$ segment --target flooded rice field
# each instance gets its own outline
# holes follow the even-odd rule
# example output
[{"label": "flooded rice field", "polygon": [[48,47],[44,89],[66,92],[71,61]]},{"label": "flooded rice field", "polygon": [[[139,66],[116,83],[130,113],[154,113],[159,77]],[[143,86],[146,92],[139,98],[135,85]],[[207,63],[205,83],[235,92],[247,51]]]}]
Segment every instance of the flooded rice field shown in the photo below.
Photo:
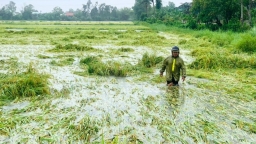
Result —
[{"label": "flooded rice field", "polygon": [[[0,134],[0,143],[101,143],[143,143],[147,144],[158,143],[186,143],[190,144],[197,143],[256,143],[256,137],[254,124],[256,120],[256,101],[239,101],[220,89],[217,91],[200,87],[200,85],[217,83],[211,80],[189,76],[185,82],[180,82],[180,87],[170,89],[166,87],[164,78],[159,78],[160,63],[152,68],[152,72],[133,72],[124,77],[91,75],[85,72],[86,70],[80,61],[84,58],[90,56],[97,56],[104,62],[113,61],[134,66],[140,61],[145,52],[159,56],[166,57],[170,54],[170,50],[173,45],[178,45],[178,40],[182,37],[166,32],[153,32],[142,26],[143,32],[136,27],[130,26],[126,29],[106,30],[93,30],[85,34],[78,32],[76,28],[71,32],[67,31],[60,34],[36,33],[25,34],[21,33],[4,33],[11,40],[1,41],[0,50],[0,73],[5,74],[17,71],[23,71],[30,63],[39,73],[49,75],[48,84],[50,88],[50,95],[42,96],[18,98],[10,102],[3,104],[0,108],[1,117]],[[57,52],[51,51],[59,44],[65,45],[70,44],[87,45],[94,49],[89,51],[61,51]],[[181,47],[181,55],[187,66],[195,59],[190,56],[190,47]],[[67,58],[72,58],[71,63],[60,63]],[[158,43],[152,42],[152,38],[159,39]],[[130,51],[117,51],[124,48]],[[91,35],[86,38],[80,35]],[[2,35],[1,39],[7,40]]]}]

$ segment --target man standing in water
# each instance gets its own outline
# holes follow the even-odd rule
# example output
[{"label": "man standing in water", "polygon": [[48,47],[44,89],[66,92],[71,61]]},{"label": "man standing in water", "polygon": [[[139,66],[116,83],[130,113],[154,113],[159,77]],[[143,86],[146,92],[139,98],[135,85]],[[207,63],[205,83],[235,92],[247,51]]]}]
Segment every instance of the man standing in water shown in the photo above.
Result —
[{"label": "man standing in water", "polygon": [[178,81],[179,83],[180,75],[181,72],[182,76],[182,80],[185,81],[186,75],[186,70],[185,65],[183,59],[179,57],[179,48],[176,46],[175,45],[172,49],[172,55],[166,58],[163,63],[162,67],[160,71],[160,76],[162,77],[165,70],[166,70],[166,76],[167,86],[179,86]]}]

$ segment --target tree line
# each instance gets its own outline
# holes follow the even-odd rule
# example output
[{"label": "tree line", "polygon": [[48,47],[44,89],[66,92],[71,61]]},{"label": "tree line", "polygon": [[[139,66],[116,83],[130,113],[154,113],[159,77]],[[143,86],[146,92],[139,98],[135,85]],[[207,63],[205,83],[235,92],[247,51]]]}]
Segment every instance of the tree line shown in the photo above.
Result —
[{"label": "tree line", "polygon": [[186,2],[177,7],[175,5],[172,1],[166,6],[162,7],[162,0],[136,0],[133,8],[134,13],[137,20],[146,21],[150,23],[163,23],[167,25],[174,25],[180,27],[184,27],[194,29],[198,29],[223,30],[242,31],[247,30],[253,27],[256,22],[256,4],[255,0],[194,0],[190,3]]},{"label": "tree line", "polygon": [[[100,4],[97,2],[93,4],[90,0],[88,0],[86,4],[81,5],[81,8],[75,9],[77,10],[69,9],[68,11],[64,12],[61,7],[54,7],[52,11],[46,13],[42,13],[35,9],[35,7],[31,4],[26,5],[22,8],[20,12],[15,11],[17,8],[15,2],[11,1],[0,9],[0,20],[42,20],[57,21],[61,20],[66,21],[129,21],[133,20],[133,12],[131,8],[127,8],[117,9],[118,8],[104,3]],[[71,13],[73,15],[68,15],[67,13]]]},{"label": "tree line", "polygon": [[114,6],[108,5],[104,3],[100,4],[97,2],[93,3],[91,0],[87,0],[85,4],[81,5],[81,8],[76,10],[70,9],[68,12],[73,14],[68,16],[60,7],[55,7],[51,12],[43,13],[38,12],[31,4],[24,6],[20,12],[17,12],[15,3],[11,1],[0,9],[0,20],[54,20],[87,21],[145,21],[149,23],[160,23],[168,25],[172,25],[194,29],[206,29],[217,30],[221,29],[226,30],[241,31],[249,29],[256,23],[256,4],[255,0],[194,0],[190,3],[186,2],[177,7],[170,0],[167,5],[163,7],[162,0],[136,0],[132,8],[125,8],[119,9]]}]

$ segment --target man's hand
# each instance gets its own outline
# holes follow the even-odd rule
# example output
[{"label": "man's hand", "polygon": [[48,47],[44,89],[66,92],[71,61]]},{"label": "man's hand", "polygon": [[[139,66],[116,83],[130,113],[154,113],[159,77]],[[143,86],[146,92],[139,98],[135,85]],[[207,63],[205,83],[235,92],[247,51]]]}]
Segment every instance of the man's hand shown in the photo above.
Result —
[{"label": "man's hand", "polygon": [[185,76],[182,76],[182,81],[184,82],[186,78]]},{"label": "man's hand", "polygon": [[170,83],[167,85],[168,87],[173,86],[173,83]]}]

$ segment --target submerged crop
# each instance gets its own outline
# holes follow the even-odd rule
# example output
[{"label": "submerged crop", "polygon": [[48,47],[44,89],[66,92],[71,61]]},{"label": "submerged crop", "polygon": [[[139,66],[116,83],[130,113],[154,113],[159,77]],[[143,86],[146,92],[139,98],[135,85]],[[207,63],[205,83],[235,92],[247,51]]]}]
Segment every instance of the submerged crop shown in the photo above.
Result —
[{"label": "submerged crop", "polygon": [[[1,102],[0,113],[0,143],[252,143],[256,141],[255,128],[255,74],[254,63],[255,55],[232,50],[233,39],[239,37],[238,34],[213,33],[208,31],[192,31],[185,29],[176,29],[164,26],[156,26],[154,30],[145,26],[129,24],[118,24],[107,22],[25,22],[6,23],[0,23],[1,30],[0,61]],[[180,82],[180,86],[175,89],[167,89],[165,78],[159,76],[159,71],[164,57],[170,56],[170,48],[174,45],[178,45],[181,49],[180,54],[188,68],[188,76],[185,82]],[[23,32],[9,32],[5,29],[19,29]],[[4,94],[8,94],[12,99],[8,99]],[[33,61],[33,67],[28,66]]]}]

